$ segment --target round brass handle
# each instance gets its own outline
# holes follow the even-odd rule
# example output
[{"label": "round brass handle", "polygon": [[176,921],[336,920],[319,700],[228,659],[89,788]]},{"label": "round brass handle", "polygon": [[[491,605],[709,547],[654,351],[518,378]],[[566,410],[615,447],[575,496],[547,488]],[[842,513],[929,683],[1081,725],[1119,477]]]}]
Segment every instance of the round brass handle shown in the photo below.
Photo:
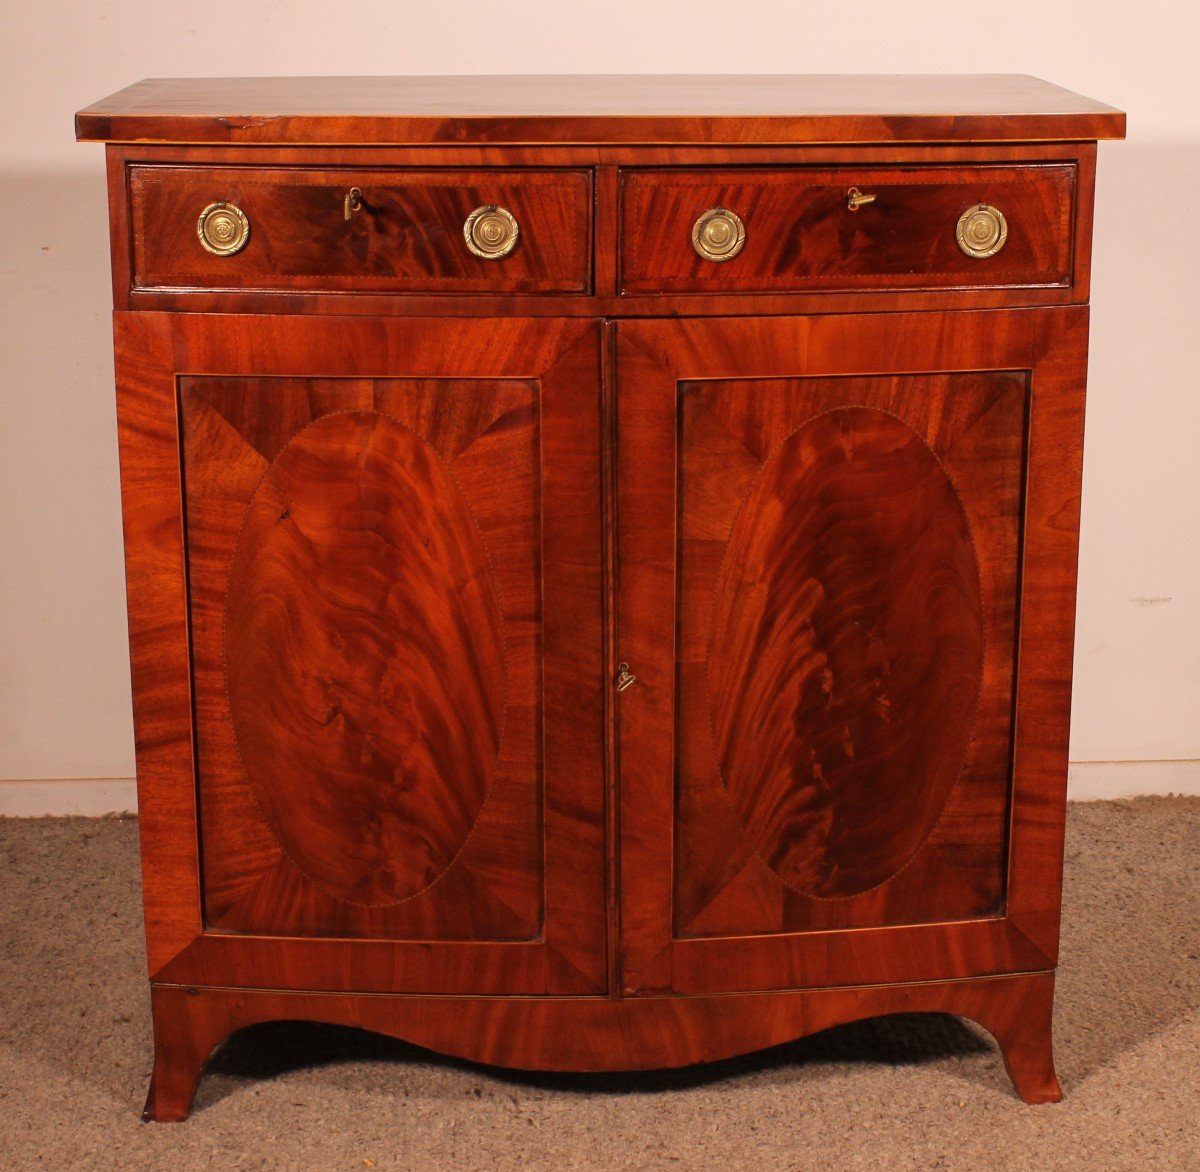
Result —
[{"label": "round brass handle", "polygon": [[196,231],[201,245],[209,252],[219,256],[228,256],[239,252],[247,243],[250,232],[249,220],[239,207],[231,203],[220,201],[208,205],[199,215]]},{"label": "round brass handle", "polygon": [[957,223],[956,236],[959,247],[969,257],[983,259],[996,254],[1005,245],[1008,229],[1006,219],[998,209],[981,202],[963,212]]},{"label": "round brass handle", "polygon": [[745,230],[742,220],[733,212],[720,206],[706,211],[696,220],[692,230],[692,243],[697,253],[708,261],[721,262],[735,258],[742,250],[745,243]]},{"label": "round brass handle", "polygon": [[511,254],[517,246],[519,235],[519,225],[514,216],[505,208],[493,205],[484,205],[471,212],[464,223],[464,236],[468,247],[474,255],[487,260],[499,260]]}]

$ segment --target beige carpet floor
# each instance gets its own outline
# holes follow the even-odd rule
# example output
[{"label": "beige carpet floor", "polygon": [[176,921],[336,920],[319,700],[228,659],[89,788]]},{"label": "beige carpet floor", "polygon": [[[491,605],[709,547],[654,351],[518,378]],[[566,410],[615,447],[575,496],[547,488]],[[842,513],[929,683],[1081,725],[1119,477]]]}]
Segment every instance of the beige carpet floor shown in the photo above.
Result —
[{"label": "beige carpet floor", "polygon": [[297,1024],[264,1025],[235,1036],[209,1063],[191,1119],[183,1125],[144,1125],[138,1120],[150,1067],[150,1036],[142,955],[135,819],[0,819],[0,1168],[639,1169],[1200,1168],[1200,799],[1157,798],[1071,807],[1062,953],[1054,1037],[1066,1101],[1051,1107],[1026,1107],[1014,1096],[991,1038],[954,1018],[912,1016],[857,1024],[756,1055],[690,1071],[630,1077],[527,1076],[479,1068],[356,1031]]}]

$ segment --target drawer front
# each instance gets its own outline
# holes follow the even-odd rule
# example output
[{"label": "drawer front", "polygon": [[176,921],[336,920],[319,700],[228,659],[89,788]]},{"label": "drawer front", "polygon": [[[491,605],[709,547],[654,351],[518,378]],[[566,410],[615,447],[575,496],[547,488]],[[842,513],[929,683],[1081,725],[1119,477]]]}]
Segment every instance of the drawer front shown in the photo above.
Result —
[{"label": "drawer front", "polygon": [[[1012,286],[1068,286],[1071,281],[1075,167],[1074,163],[1015,166],[736,170],[627,170],[622,180],[622,292],[633,295],[661,292],[788,292]],[[693,237],[698,220],[713,209],[725,209],[737,218],[723,217],[709,243],[732,254],[718,261],[701,255]],[[984,204],[990,210],[964,224],[966,245],[981,253],[994,243],[988,232],[1003,221],[1004,241],[990,256],[968,255],[958,238],[959,220]],[[852,208],[851,191],[858,191],[859,206]]]},{"label": "drawer front", "polygon": [[[132,218],[132,284],[135,289],[260,291],[476,293],[587,293],[590,285],[592,179],[589,170],[417,171],[316,170],[288,168],[132,166],[129,175]],[[474,210],[495,205],[511,215],[480,226],[483,249],[504,250],[506,232],[516,231],[515,244],[506,256],[479,256],[469,245],[463,229]],[[208,248],[201,239],[201,217],[213,204],[226,204],[208,226]]]}]

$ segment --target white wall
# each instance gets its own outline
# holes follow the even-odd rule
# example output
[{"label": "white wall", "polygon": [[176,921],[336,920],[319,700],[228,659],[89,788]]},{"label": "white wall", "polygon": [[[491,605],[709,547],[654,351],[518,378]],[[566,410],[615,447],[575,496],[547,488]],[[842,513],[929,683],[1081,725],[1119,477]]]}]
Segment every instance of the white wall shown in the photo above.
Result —
[{"label": "white wall", "polygon": [[128,785],[82,790],[42,779],[127,779],[133,774],[111,373],[106,215],[101,147],[73,143],[73,111],[144,76],[357,73],[675,72],[1016,72],[1036,74],[1129,111],[1129,142],[1101,146],[1098,188],[1091,387],[1087,439],[1072,784],[1075,796],[1200,788],[1200,463],[1194,455],[1200,410],[1190,351],[1199,330],[1200,237],[1192,210],[1200,184],[1200,72],[1194,63],[1200,20],[1187,0],[1016,0],[975,10],[957,0],[804,3],[799,0],[646,0],[407,3],[390,0],[247,0],[215,8],[177,0],[49,0],[25,5],[9,0],[0,81],[0,374],[0,810],[87,809],[128,803]]}]

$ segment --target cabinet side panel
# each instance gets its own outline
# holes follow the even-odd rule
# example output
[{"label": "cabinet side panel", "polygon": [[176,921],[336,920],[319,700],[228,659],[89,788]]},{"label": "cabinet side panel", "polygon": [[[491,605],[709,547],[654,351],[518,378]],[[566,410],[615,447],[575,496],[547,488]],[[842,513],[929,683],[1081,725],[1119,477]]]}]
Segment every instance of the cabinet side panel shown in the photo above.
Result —
[{"label": "cabinet side panel", "polygon": [[184,567],[185,561],[175,375],[167,356],[170,352],[168,319],[161,315],[114,314],[122,500],[145,919],[149,972],[155,975],[198,937],[201,925],[188,633]]},{"label": "cabinet side panel", "polygon": [[1010,877],[1008,895],[1009,918],[1054,964],[1058,958],[1076,606],[1089,312],[1086,306],[1071,313],[1070,323],[1043,348],[1031,380],[1028,482],[1026,504],[1014,770],[1017,779],[1011,821]]}]

